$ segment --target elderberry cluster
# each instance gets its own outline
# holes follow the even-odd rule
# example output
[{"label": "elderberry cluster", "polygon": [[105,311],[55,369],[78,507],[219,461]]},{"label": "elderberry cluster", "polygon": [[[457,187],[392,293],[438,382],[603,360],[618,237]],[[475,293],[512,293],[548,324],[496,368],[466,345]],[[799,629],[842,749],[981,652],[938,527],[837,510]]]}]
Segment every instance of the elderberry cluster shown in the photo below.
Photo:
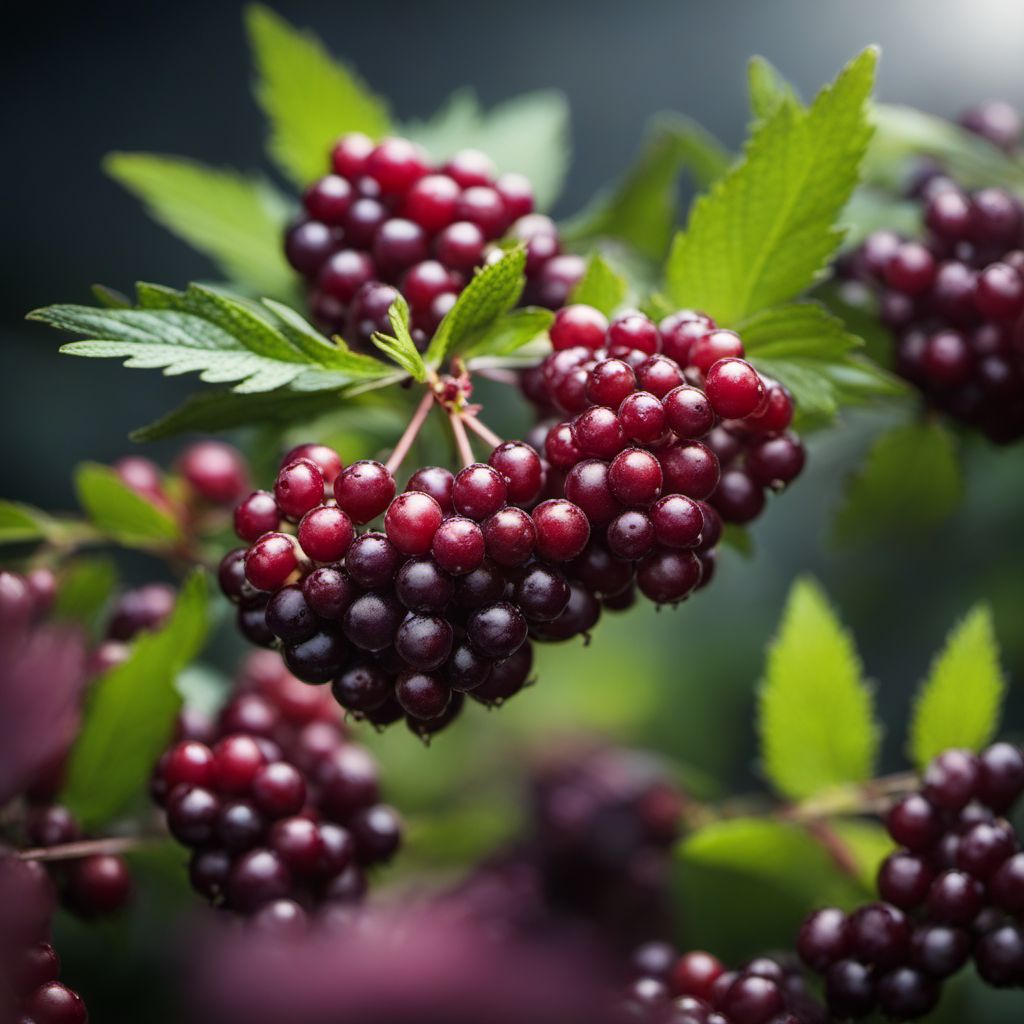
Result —
[{"label": "elderberry cluster", "polygon": [[906,1020],[926,1015],[938,1002],[942,983],[972,959],[978,973],[987,983],[999,987],[1024,987],[1024,859],[1018,834],[1004,817],[1024,790],[1024,753],[1016,746],[998,742],[977,755],[958,749],[940,754],[926,769],[920,790],[903,797],[891,810],[886,821],[890,836],[902,847],[887,858],[878,873],[879,902],[868,904],[848,915],[836,908],[819,909],[807,917],[799,934],[798,951],[808,967],[823,974],[829,1012],[840,1018],[862,1018],[877,1008],[893,1019]]},{"label": "elderberry cluster", "polygon": [[719,328],[706,315],[682,309],[657,325],[641,313],[626,313],[611,321],[590,306],[576,305],[559,310],[550,332],[554,352],[522,377],[523,390],[542,415],[567,417],[546,427],[543,447],[553,472],[547,485],[564,487],[565,496],[583,509],[610,558],[622,560],[621,587],[628,587],[634,575],[641,593],[658,603],[679,601],[710,579],[722,522],[748,523],[763,511],[766,489],[781,490],[801,472],[805,459],[802,443],[788,430],[794,411],[792,398],[782,385],[762,377],[743,357],[744,347],[737,333]]},{"label": "elderberry cluster", "polygon": [[581,256],[562,254],[557,228],[551,218],[535,213],[531,182],[515,172],[498,175],[489,157],[475,150],[461,150],[441,167],[431,167],[425,153],[410,140],[391,136],[376,144],[360,133],[343,135],[330,153],[330,173],[313,183],[303,196],[304,214],[286,233],[285,252],[290,265],[306,279],[313,318],[327,333],[340,333],[352,346],[366,348],[374,331],[390,331],[387,312],[401,291],[410,307],[413,340],[423,348],[476,268],[501,251],[494,243],[502,236],[525,244],[527,253],[525,302],[552,308],[562,306],[585,270]]},{"label": "elderberry cluster", "polygon": [[897,371],[920,390],[928,403],[1001,444],[1024,437],[1024,209],[1016,198],[1000,188],[989,188],[968,194],[942,174],[931,177],[922,187],[920,197],[927,234],[923,241],[906,240],[885,229],[868,236],[847,269],[878,294],[881,319],[894,336],[894,364]]},{"label": "elderberry cluster", "polygon": [[827,1017],[807,990],[798,965],[767,957],[760,957],[750,961],[739,970],[728,970],[712,953],[693,951],[680,955],[671,945],[661,942],[649,942],[635,950],[631,960],[633,979],[622,999],[619,1015],[624,1024],[813,1024],[823,1024]]},{"label": "elderberry cluster", "polygon": [[161,756],[152,777],[151,794],[164,810],[173,837],[191,849],[190,877],[193,887],[213,903],[254,919],[255,925],[292,933],[304,927],[308,914],[327,906],[352,905],[365,895],[367,868],[390,860],[401,840],[402,824],[395,810],[380,802],[377,766],[370,752],[348,739],[329,693],[306,686],[289,674],[276,654],[260,651],[244,665],[237,690],[213,723],[194,720],[182,723],[179,740]]},{"label": "elderberry cluster", "polygon": [[88,1014],[80,995],[59,981],[60,960],[50,940],[50,925],[56,906],[56,894],[49,876],[37,861],[24,861],[0,851],[0,1018],[5,1021],[22,1021],[34,1024],[86,1024]]}]

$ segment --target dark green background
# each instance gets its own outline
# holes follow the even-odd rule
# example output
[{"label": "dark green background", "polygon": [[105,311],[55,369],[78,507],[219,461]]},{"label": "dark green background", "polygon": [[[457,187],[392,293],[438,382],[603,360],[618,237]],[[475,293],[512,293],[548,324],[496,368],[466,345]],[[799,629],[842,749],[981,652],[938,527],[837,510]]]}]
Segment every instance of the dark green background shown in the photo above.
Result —
[{"label": "dark green background", "polygon": [[[211,272],[207,263],[146,219],[135,202],[100,174],[99,159],[112,148],[188,154],[213,164],[264,168],[262,122],[249,93],[249,68],[238,3],[23,5],[5,16],[0,51],[4,271],[0,276],[2,495],[51,507],[71,504],[70,469],[81,459],[111,460],[128,450],[127,432],[177,403],[194,382],[56,355],[57,335],[20,319],[28,309],[54,301],[87,301],[92,281],[126,289],[137,277],[177,286]],[[682,109],[735,147],[746,124],[745,65],[750,54],[763,53],[808,95],[866,43],[881,43],[880,96],[950,116],[977,99],[998,94],[1024,107],[1024,8],[1013,2],[730,0],[623,2],[507,3],[285,3],[276,8],[295,23],[311,25],[407,118],[429,115],[455,87],[471,83],[488,104],[536,87],[559,87],[570,97],[575,158],[558,214],[570,214],[629,163],[649,115],[661,109]],[[753,729],[753,689],[788,586],[802,572],[816,573],[855,632],[886,723],[886,767],[899,768],[909,700],[949,627],[977,599],[992,601],[1009,669],[1018,681],[1024,665],[1022,542],[1024,463],[1021,452],[965,446],[967,501],[942,529],[853,550],[837,551],[828,541],[830,514],[847,473],[886,418],[859,414],[812,442],[810,470],[753,530],[756,550],[751,561],[727,552],[716,586],[676,612],[639,612],[601,626],[590,653],[558,649],[545,654],[541,684],[513,707],[488,718],[484,734],[545,744],[550,731],[584,721],[663,749],[689,770],[731,789],[758,785]],[[387,741],[391,790],[426,804],[442,792],[485,717],[476,713],[428,753],[412,748],[404,735]],[[509,406],[492,417],[511,434],[519,413]],[[1020,694],[1013,699],[1008,729],[1021,734]],[[120,1019],[141,1019],[137,1006]]]}]

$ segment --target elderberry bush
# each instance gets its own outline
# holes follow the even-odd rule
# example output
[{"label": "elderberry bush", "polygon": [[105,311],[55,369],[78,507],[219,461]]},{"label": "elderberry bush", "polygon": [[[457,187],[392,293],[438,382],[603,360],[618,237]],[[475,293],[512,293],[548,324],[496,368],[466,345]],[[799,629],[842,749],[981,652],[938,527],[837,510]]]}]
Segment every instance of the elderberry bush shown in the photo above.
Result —
[{"label": "elderberry bush", "polygon": [[823,975],[827,1008],[837,1018],[861,1018],[878,1008],[893,1020],[909,1020],[924,1016],[938,1004],[943,983],[971,961],[980,977],[992,986],[1024,988],[1024,861],[1020,836],[1006,818],[1024,790],[1024,751],[1009,743],[996,743],[977,754],[953,748],[937,756],[926,769],[919,789],[904,796],[890,810],[886,823],[890,837],[901,846],[882,863],[877,880],[879,902],[867,904],[848,914],[836,908],[819,909],[806,918],[798,938],[798,952],[809,968]]},{"label": "elderberry bush", "polygon": [[303,929],[309,914],[360,902],[366,890],[368,869],[391,859],[401,841],[402,823],[394,809],[380,802],[377,764],[370,753],[347,736],[329,694],[298,682],[273,652],[259,652],[242,665],[236,690],[213,723],[182,720],[177,742],[160,757],[151,782],[152,797],[164,810],[167,826],[176,840],[191,850],[189,875],[193,888],[212,903],[252,919],[257,928],[288,933]]},{"label": "elderberry bush", "polygon": [[578,255],[562,253],[558,230],[551,218],[535,212],[531,183],[519,173],[498,174],[488,155],[476,150],[460,150],[441,166],[431,166],[424,150],[406,138],[388,137],[376,143],[362,133],[343,135],[330,151],[330,173],[311,184],[303,196],[304,216],[287,230],[284,249],[289,263],[305,279],[312,318],[327,334],[341,334],[353,347],[369,351],[373,333],[390,331],[388,312],[400,293],[410,306],[412,339],[423,350],[476,268],[503,252],[496,242],[503,238],[526,246],[524,303],[560,308],[583,275],[585,261]]}]

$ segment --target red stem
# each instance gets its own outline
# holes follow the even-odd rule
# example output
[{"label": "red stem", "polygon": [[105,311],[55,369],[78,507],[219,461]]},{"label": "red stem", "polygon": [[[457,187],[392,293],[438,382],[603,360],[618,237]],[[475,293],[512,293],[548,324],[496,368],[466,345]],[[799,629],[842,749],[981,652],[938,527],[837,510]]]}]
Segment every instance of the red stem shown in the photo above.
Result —
[{"label": "red stem", "polygon": [[398,469],[419,433],[435,400],[434,392],[428,389],[416,409],[409,423],[387,461],[386,467],[392,474]]},{"label": "red stem", "polygon": [[465,425],[475,432],[475,433],[493,447],[496,447],[504,443],[503,439],[493,432],[474,415],[469,415],[464,418]]},{"label": "red stem", "polygon": [[468,436],[466,432],[462,417],[456,411],[449,411],[449,417],[458,450],[464,466],[469,466],[476,461],[474,457]]}]

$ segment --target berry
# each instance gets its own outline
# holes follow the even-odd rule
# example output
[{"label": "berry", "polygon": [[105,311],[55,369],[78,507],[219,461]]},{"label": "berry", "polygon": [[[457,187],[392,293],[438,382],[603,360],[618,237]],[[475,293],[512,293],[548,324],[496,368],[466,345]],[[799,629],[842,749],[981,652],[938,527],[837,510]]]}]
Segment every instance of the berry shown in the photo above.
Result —
[{"label": "berry", "polygon": [[521,611],[514,605],[506,601],[500,601],[474,612],[467,622],[467,636],[471,644],[483,655],[494,658],[505,658],[514,653],[526,640],[527,625]]},{"label": "berry", "polygon": [[228,505],[236,501],[248,486],[248,473],[245,461],[240,452],[230,445],[214,441],[205,441],[188,447],[180,459],[179,468],[186,481],[201,498],[213,504]]},{"label": "berry", "polygon": [[312,560],[320,562],[331,562],[339,560],[345,556],[354,538],[354,532],[352,523],[348,516],[340,508],[329,506],[317,506],[306,513],[300,521],[298,531],[298,541],[305,554]]},{"label": "berry", "polygon": [[399,195],[405,193],[415,182],[426,174],[427,170],[425,159],[419,148],[409,141],[399,138],[385,138],[366,156],[363,166],[363,172],[375,180],[384,195]]},{"label": "berry", "polygon": [[439,174],[428,174],[414,183],[405,195],[402,210],[403,214],[418,225],[425,231],[433,233],[440,231],[456,219],[455,215],[460,191],[458,184],[449,175]]},{"label": "berry", "polygon": [[850,915],[847,925],[847,934],[851,951],[860,961],[883,969],[897,965],[904,961],[909,947],[910,929],[904,914],[895,907],[884,903],[873,903],[860,908]]},{"label": "berry", "polygon": [[878,981],[877,990],[878,1003],[882,1012],[894,1019],[912,1019],[926,1015],[938,1004],[939,990],[937,983],[921,971],[908,967],[901,967],[882,976]]},{"label": "berry", "polygon": [[574,348],[578,346],[591,350],[597,350],[604,345],[606,333],[609,329],[607,318],[593,307],[585,305],[571,305],[558,310],[549,331],[552,347],[556,351]]},{"label": "berry", "polygon": [[255,491],[237,505],[234,511],[234,525],[236,533],[241,539],[252,542],[266,533],[277,531],[280,527],[281,513],[273,494],[266,491]]},{"label": "berry", "polygon": [[705,388],[708,401],[719,416],[730,419],[741,419],[757,411],[765,399],[765,389],[763,381],[751,365],[744,360],[737,358],[725,358],[714,363],[707,372]]},{"label": "berry", "polygon": [[637,584],[644,595],[656,603],[675,603],[685,598],[699,583],[701,570],[699,560],[690,552],[656,548],[640,562],[637,571]]},{"label": "berry", "polygon": [[544,558],[557,562],[564,562],[575,558],[585,547],[590,535],[590,525],[587,517],[580,507],[565,499],[550,499],[537,506],[532,515],[537,531],[537,551]]},{"label": "berry", "polygon": [[507,488],[501,473],[492,467],[481,463],[476,463],[466,467],[456,475],[453,486],[452,497],[455,509],[460,514],[478,522],[483,521],[501,509],[505,503],[507,495]]},{"label": "berry", "polygon": [[290,536],[280,533],[267,533],[256,541],[245,556],[245,575],[248,582],[256,589],[270,591],[281,587],[298,566],[298,558],[294,541]]},{"label": "berry", "polygon": [[650,519],[654,529],[655,537],[658,543],[668,548],[690,548],[698,545],[704,526],[704,518],[700,508],[696,502],[682,495],[665,495],[650,508]]},{"label": "berry", "polygon": [[878,892],[882,899],[904,910],[912,909],[922,903],[928,894],[934,875],[926,860],[918,856],[905,852],[897,852],[890,855],[883,863],[880,868],[877,881]]},{"label": "berry", "polygon": [[829,966],[844,958],[849,952],[849,944],[847,934],[847,916],[837,908],[825,908],[814,912],[806,917],[798,934],[797,950],[802,960],[814,970],[820,972]]},{"label": "berry", "polygon": [[925,771],[923,791],[926,798],[940,808],[952,811],[960,810],[975,796],[980,776],[980,765],[978,759],[971,752],[963,750],[950,750],[941,754],[930,763]]},{"label": "berry", "polygon": [[662,491],[663,475],[662,468],[656,457],[645,449],[631,448],[617,454],[610,464],[608,472],[609,485],[616,498],[625,505],[646,507],[658,499]]},{"label": "berry", "polygon": [[943,824],[939,813],[935,806],[920,794],[914,793],[903,798],[893,806],[888,815],[886,823],[890,835],[897,842],[916,852],[924,852],[931,848],[939,839],[943,832]]},{"label": "berry", "polygon": [[669,494],[682,494],[695,500],[705,499],[714,493],[720,481],[720,469],[719,460],[709,448],[697,441],[683,444],[675,444],[657,452],[664,478],[664,493]]},{"label": "berry", "polygon": [[525,512],[515,507],[508,506],[491,515],[483,524],[483,533],[487,555],[497,564],[506,568],[520,565],[530,557],[536,544],[537,530],[531,517]]},{"label": "berry", "polygon": [[507,501],[519,505],[530,505],[540,493],[544,480],[544,473],[540,458],[535,449],[529,445],[519,441],[509,441],[498,445],[492,452],[488,460],[489,465],[501,474],[506,485]]},{"label": "berry", "polygon": [[978,941],[974,955],[975,963],[979,974],[986,982],[997,987],[1019,986],[1024,985],[1024,929],[1015,924],[1005,924],[983,935]]},{"label": "berry", "polygon": [[394,498],[384,516],[384,526],[389,540],[399,552],[409,555],[424,554],[429,551],[435,534],[443,519],[443,512],[436,500],[429,495],[418,491],[408,491]]},{"label": "berry", "polygon": [[675,994],[690,996],[705,1001],[709,999],[713,985],[725,970],[724,965],[715,957],[708,953],[698,951],[685,954],[675,963],[671,973],[671,988]]},{"label": "berry", "polygon": [[339,507],[358,525],[365,524],[383,513],[395,495],[395,482],[390,472],[381,463],[363,459],[343,469],[334,482],[334,495]]},{"label": "berry", "polygon": [[[430,672],[440,667],[447,659],[452,649],[453,639],[452,627],[447,620],[439,616],[424,615],[412,613],[406,616],[397,630],[394,640],[395,651],[408,666],[421,672]],[[432,715],[419,717],[436,717]]]}]

